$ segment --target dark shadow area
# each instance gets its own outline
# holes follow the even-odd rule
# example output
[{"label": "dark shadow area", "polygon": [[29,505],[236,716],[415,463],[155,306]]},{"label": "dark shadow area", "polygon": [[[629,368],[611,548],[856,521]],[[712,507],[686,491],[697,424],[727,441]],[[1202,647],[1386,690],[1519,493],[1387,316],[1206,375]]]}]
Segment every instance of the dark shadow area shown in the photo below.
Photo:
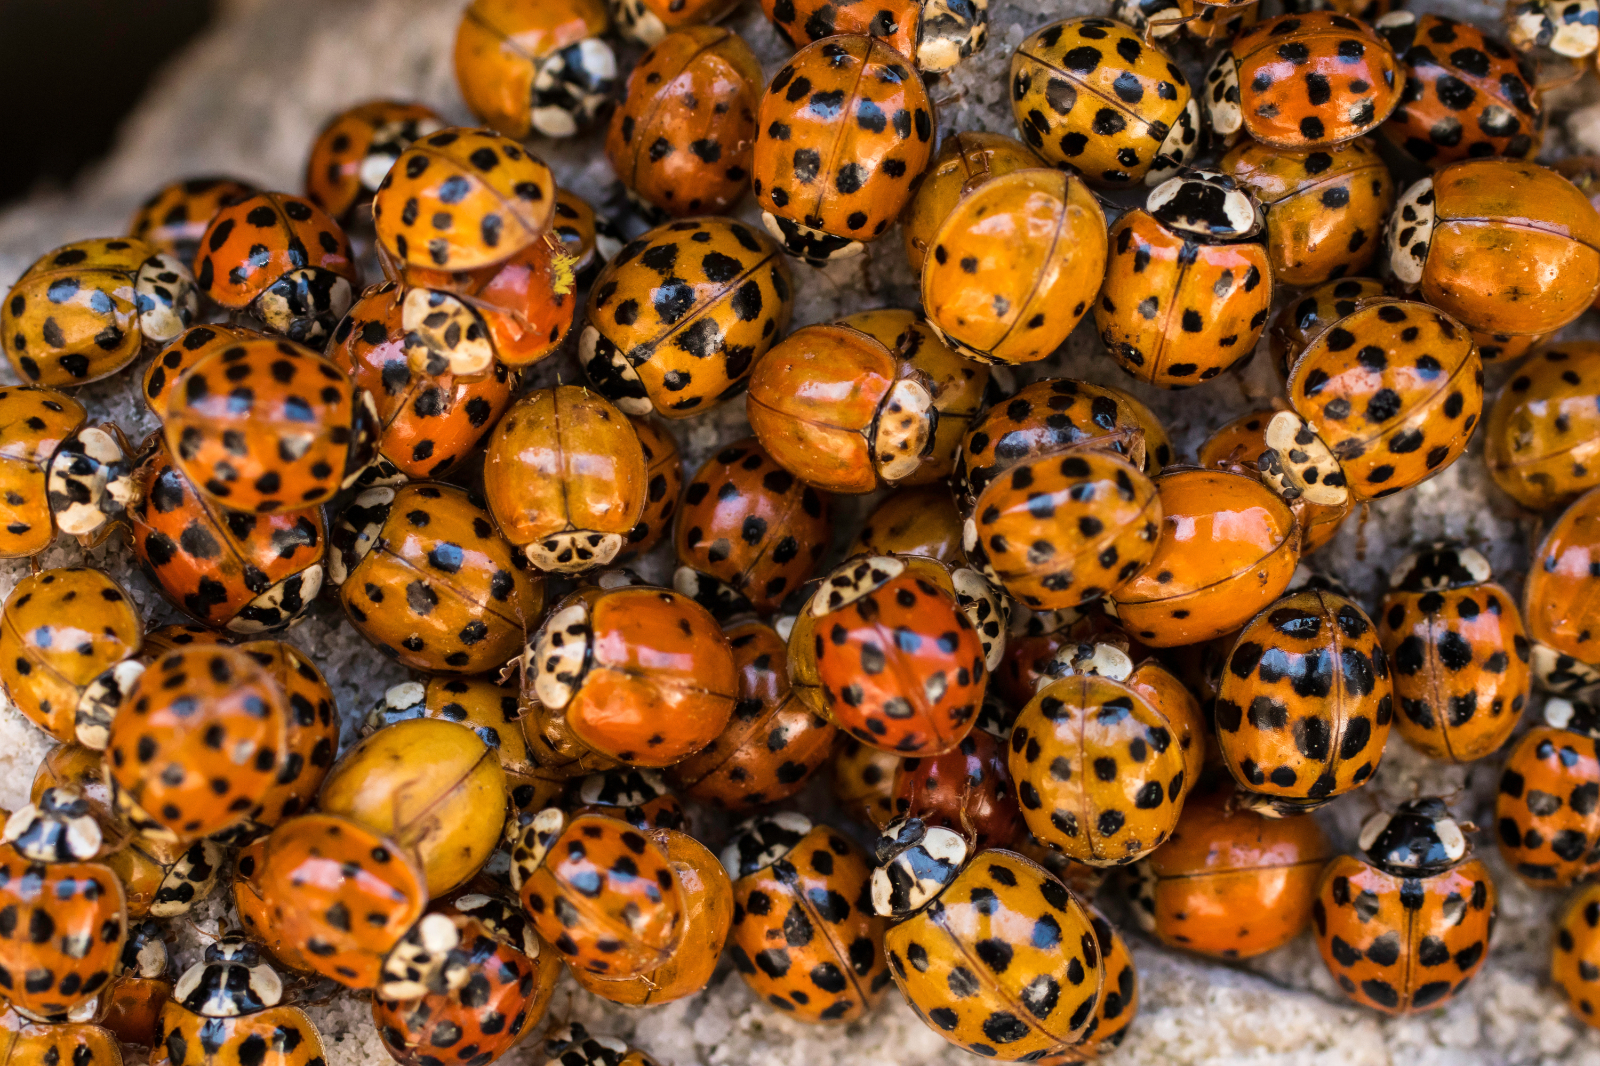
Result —
[{"label": "dark shadow area", "polygon": [[7,163],[0,170],[0,206],[24,195],[40,183],[64,184],[109,149],[117,126],[142,95],[155,71],[200,31],[209,20],[219,0],[0,0],[0,100],[6,101]]}]

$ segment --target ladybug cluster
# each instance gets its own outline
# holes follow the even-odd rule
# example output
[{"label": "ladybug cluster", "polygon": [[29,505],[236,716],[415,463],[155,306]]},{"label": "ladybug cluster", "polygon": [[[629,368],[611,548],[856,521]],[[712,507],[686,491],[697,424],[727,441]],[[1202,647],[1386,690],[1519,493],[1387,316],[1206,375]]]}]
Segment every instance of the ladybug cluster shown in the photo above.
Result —
[{"label": "ladybug cluster", "polygon": [[[864,1025],[891,989],[952,1046],[1001,1061],[1085,1062],[1121,1045],[1139,1008],[1131,933],[1221,961],[1256,957],[1309,931],[1333,981],[1354,1002],[1393,1015],[1437,1008],[1461,992],[1489,955],[1498,891],[1450,797],[1420,796],[1373,812],[1343,855],[1314,813],[1372,783],[1392,734],[1444,765],[1501,760],[1491,832],[1512,875],[1533,886],[1578,889],[1559,923],[1552,973],[1583,1020],[1600,1019],[1600,423],[1600,344],[1551,339],[1600,298],[1600,161],[1537,164],[1546,117],[1534,63],[1595,52],[1595,5],[1521,2],[1494,31],[1379,4],[1133,3],[1035,28],[1012,52],[1006,85],[1018,137],[941,125],[945,74],[988,44],[985,0],[764,0],[783,61],[769,71],[724,20],[738,0],[472,0],[453,46],[467,126],[418,103],[373,100],[333,117],[310,147],[302,191],[191,177],[155,192],[122,235],[51,249],[16,279],[0,311],[14,384],[0,386],[0,557],[29,561],[0,612],[0,687],[54,746],[0,837],[0,1029],[38,1061],[85,1063],[142,1047],[153,1065],[323,1066],[322,1038],[302,1007],[335,986],[366,995],[381,1044],[403,1066],[494,1062],[540,1028],[559,978],[628,1007],[698,995],[726,956],[757,998],[798,1022]],[[1477,455],[1514,505],[1554,518],[1516,593],[1495,581],[1484,544],[1419,540],[1367,603],[1316,553],[1382,503]],[[1180,450],[1147,399],[1232,378],[1261,349],[1280,391]],[[797,296],[821,270],[835,282],[903,249],[915,280],[904,303],[796,326]],[[373,675],[405,676],[370,707],[343,709],[299,626],[356,631]],[[651,1064],[646,1052],[576,1025],[549,1026],[544,1051],[560,1066]],[[548,140],[587,136],[617,179],[598,206],[556,181]],[[222,886],[235,923],[180,975],[170,925]],[[157,429],[135,443],[70,390],[123,373]],[[1093,382],[1056,374],[1057,354],[1082,323],[1099,359]],[[97,551],[99,566],[43,565],[61,536]],[[1484,364],[1520,360],[1488,407]],[[162,601],[118,582],[132,561]]]}]

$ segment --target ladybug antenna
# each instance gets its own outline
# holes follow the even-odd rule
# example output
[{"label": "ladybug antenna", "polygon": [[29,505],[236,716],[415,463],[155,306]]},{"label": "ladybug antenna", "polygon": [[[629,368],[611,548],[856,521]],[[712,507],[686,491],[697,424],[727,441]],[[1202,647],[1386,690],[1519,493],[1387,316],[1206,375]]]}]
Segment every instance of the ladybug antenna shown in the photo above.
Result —
[{"label": "ladybug antenna", "polygon": [[188,915],[178,916],[178,921],[189,928],[191,932],[208,945],[221,939],[222,934],[208,932]]}]

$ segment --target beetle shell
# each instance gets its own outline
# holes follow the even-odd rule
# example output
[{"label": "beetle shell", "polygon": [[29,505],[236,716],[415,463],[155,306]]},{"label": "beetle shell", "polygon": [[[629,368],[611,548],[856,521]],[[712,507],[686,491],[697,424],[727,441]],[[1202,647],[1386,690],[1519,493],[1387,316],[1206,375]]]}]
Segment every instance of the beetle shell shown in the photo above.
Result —
[{"label": "beetle shell", "polygon": [[312,806],[334,759],[339,742],[335,700],[329,684],[310,658],[294,645],[278,640],[258,640],[237,646],[274,678],[288,702],[286,741],[279,773],[261,803],[262,811],[252,819],[264,831]]},{"label": "beetle shell", "polygon": [[1216,703],[1217,734],[1225,763],[1241,786],[1268,797],[1281,808],[1291,811],[1315,807],[1364,783],[1376,769],[1393,719],[1393,689],[1387,657],[1379,644],[1375,626],[1357,605],[1332,593],[1310,590],[1288,594],[1259,615],[1240,632],[1231,652]]},{"label": "beetle shell", "polygon": [[627,536],[625,547],[619,556],[620,562],[634,559],[649,551],[670,531],[684,490],[683,462],[676,439],[657,422],[646,418],[629,418],[637,433],[647,468],[647,497],[644,510],[639,521]]},{"label": "beetle shell", "polygon": [[259,339],[265,336],[256,330],[222,324],[207,324],[190,327],[157,354],[145,371],[142,395],[147,406],[159,421],[164,421],[172,388],[187,368],[214,351],[231,347],[245,340]]},{"label": "beetle shell", "polygon": [[[1201,467],[1215,467],[1238,463],[1254,465],[1268,449],[1266,430],[1276,412],[1269,409],[1249,413],[1218,429],[1200,448],[1197,459]],[[1347,492],[1339,503],[1325,504],[1307,500],[1303,502],[1301,552],[1309,553],[1329,542],[1337,533],[1355,505]]]},{"label": "beetle shell", "polygon": [[1365,23],[1336,12],[1313,11],[1268,19],[1241,32],[1207,72],[1203,98],[1215,133],[1230,140],[1242,131],[1263,144],[1288,148],[1324,147],[1350,140],[1376,128],[1394,112],[1406,83],[1406,72],[1386,41]]},{"label": "beetle shell", "polygon": [[142,204],[130,221],[127,232],[130,237],[146,242],[161,252],[172,256],[192,272],[200,241],[213,217],[223,208],[255,195],[259,191],[250,184],[226,177],[201,177],[176,181],[157,190]]},{"label": "beetle shell", "polygon": [[841,806],[857,820],[874,830],[882,829],[895,815],[892,792],[893,780],[901,758],[842,733],[837,737],[830,765],[832,794]]},{"label": "beetle shell", "polygon": [[1263,205],[1267,227],[1267,245],[1274,281],[1289,287],[1310,287],[1338,277],[1363,273],[1370,267],[1379,250],[1381,230],[1393,207],[1395,191],[1390,173],[1370,138],[1359,138],[1331,148],[1311,150],[1276,149],[1249,140],[1232,149],[1217,168],[1250,190]]},{"label": "beetle shell", "polygon": [[917,180],[913,196],[900,218],[907,257],[914,274],[920,275],[936,231],[967,190],[988,178],[1016,170],[1039,167],[1043,161],[1026,144],[1001,134],[977,131],[958,131],[944,138],[939,151],[924,173]]},{"label": "beetle shell", "polygon": [[1596,990],[1593,986],[1599,979],[1600,947],[1596,930],[1600,927],[1600,887],[1585,884],[1563,906],[1557,919],[1551,956],[1551,979],[1563,992],[1576,1016],[1590,1026],[1596,1026]]},{"label": "beetle shell", "polygon": [[814,826],[802,816],[782,813],[757,823],[766,846],[758,857],[745,852],[749,834],[737,838],[723,854],[723,862],[733,880],[734,910],[729,952],[740,974],[756,995],[798,1021],[850,1023],[878,1004],[891,981],[884,953],[885,920],[874,913],[870,904],[869,861],[856,844],[824,824]]},{"label": "beetle shell", "polygon": [[923,265],[920,292],[929,323],[953,350],[979,362],[1018,364],[1043,360],[1062,344],[1088,309],[1091,293],[1104,276],[1107,250],[1105,216],[1092,191],[1075,175],[1044,169],[1023,169],[992,177],[969,189],[933,233],[931,253]]},{"label": "beetle shell", "polygon": [[1168,472],[1155,479],[1163,518],[1155,554],[1142,571],[1115,594],[1116,612],[1131,636],[1155,648],[1190,644],[1235,631],[1285,590],[1298,563],[1298,522],[1283,501],[1252,476],[1231,471],[1186,469]]},{"label": "beetle shell", "polygon": [[1077,1044],[1088,1035],[1107,980],[1090,910],[1043,868],[1015,853],[988,850],[972,858],[932,905],[891,927],[885,939],[891,973],[914,1010],[947,1041],[983,1056],[1011,1061]]},{"label": "beetle shell", "polygon": [[[1550,333],[1571,321],[1591,305],[1600,289],[1600,217],[1582,192],[1561,176],[1535,164],[1506,159],[1457,161],[1403,192],[1388,227],[1387,252],[1394,276],[1406,286],[1419,286],[1426,301],[1474,330],[1512,335]],[[1507,300],[1504,295],[1515,290],[1518,300]]]},{"label": "beetle shell", "polygon": [[769,83],[760,101],[752,173],[754,191],[767,228],[791,254],[815,264],[858,254],[889,227],[911,195],[911,183],[925,169],[933,151],[934,119],[923,80],[891,46],[860,34],[843,34],[836,39],[818,41],[801,48]]},{"label": "beetle shell", "polygon": [[262,945],[279,964],[297,971],[310,972],[311,968],[298,951],[287,942],[272,921],[269,903],[261,896],[260,874],[265,861],[266,837],[261,837],[245,845],[236,855],[232,895],[241,928],[255,942]]},{"label": "beetle shell", "polygon": [[489,126],[510,138],[526,139],[531,135],[567,138],[592,123],[613,92],[617,75],[615,54],[601,38],[609,26],[604,0],[559,0],[530,4],[517,0],[475,0],[464,12],[455,38],[454,65],[457,85],[470,110]]},{"label": "beetle shell", "polygon": [[1199,111],[1182,70],[1161,49],[1131,27],[1104,17],[1070,18],[1035,31],[1018,46],[1010,63],[1011,103],[1018,128],[1031,147],[1052,165],[1071,166],[1096,188],[1122,188],[1167,177],[1199,152],[1201,131]]},{"label": "beetle shell", "polygon": [[421,105],[379,100],[358,105],[336,115],[317,136],[308,159],[305,180],[306,196],[340,223],[348,224],[358,207],[367,204],[397,158],[417,139],[442,129],[446,125],[433,110]]},{"label": "beetle shell", "polygon": [[[125,896],[116,875],[106,866],[96,862],[57,862],[46,864],[26,860],[10,845],[0,845],[0,873],[5,877],[0,889],[0,907],[18,919],[12,933],[0,938],[0,967],[9,975],[26,975],[14,984],[7,997],[13,1007],[39,1019],[59,1018],[98,993],[115,973],[126,934]],[[47,930],[46,936],[24,935],[22,930]]]},{"label": "beetle shell", "polygon": [[1531,886],[1562,889],[1592,876],[1600,867],[1600,758],[1595,739],[1566,730],[1538,725],[1521,736],[1504,760],[1495,805],[1496,832],[1505,863]]},{"label": "beetle shell", "polygon": [[1059,1066],[1066,1063],[1089,1062],[1111,1053],[1125,1040],[1138,1010],[1138,980],[1132,957],[1126,941],[1095,906],[1085,903],[1085,909],[1089,912],[1105,973],[1105,979],[1092,1033],[1082,1043],[1047,1054],[1035,1061],[1046,1066]]},{"label": "beetle shell", "polygon": [[1231,785],[1189,798],[1170,839],[1139,863],[1134,872],[1132,913],[1143,928],[1168,946],[1222,959],[1248,959],[1283,946],[1310,926],[1318,881],[1333,849],[1314,818],[1273,818],[1235,806]]},{"label": "beetle shell", "polygon": [[899,489],[890,494],[866,517],[845,557],[863,554],[882,555],[898,554],[924,556],[952,566],[961,566],[961,519],[947,488],[943,484]]},{"label": "beetle shell", "polygon": [[1498,895],[1485,865],[1474,858],[1439,874],[1421,878],[1397,878],[1354,856],[1340,856],[1327,866],[1319,886],[1313,912],[1317,944],[1329,971],[1349,997],[1361,1004],[1394,1015],[1438,1007],[1452,998],[1483,964],[1493,927]]},{"label": "beetle shell", "polygon": [[654,411],[669,419],[690,418],[740,393],[754,365],[789,327],[793,296],[789,266],[770,238],[738,221],[707,217],[670,222],[647,232],[620,250],[597,278],[588,301],[588,323],[579,339],[579,358],[595,388],[628,414],[645,415]]},{"label": "beetle shell", "polygon": [[1600,601],[1595,595],[1600,549],[1600,492],[1590,491],[1571,504],[1550,526],[1532,558],[1524,588],[1522,605],[1527,634],[1533,644],[1534,681],[1550,691],[1567,691],[1597,680],[1586,664],[1600,664],[1600,647],[1594,640],[1600,632]]},{"label": "beetle shell", "polygon": [[322,1041],[314,1022],[297,1006],[281,1005],[238,1017],[208,1018],[192,1012],[173,999],[162,1008],[156,1031],[156,1041],[150,1057],[151,1066],[237,1066],[259,1056],[261,1066],[313,1066],[325,1057]]},{"label": "beetle shell", "polygon": [[632,197],[660,222],[669,217],[725,213],[738,203],[748,186],[756,132],[756,109],[765,80],[758,61],[743,40],[730,30],[708,26],[690,26],[663,36],[637,63],[629,77],[625,96],[611,117],[605,148],[612,167]]},{"label": "beetle shell", "polygon": [[1499,40],[1476,27],[1447,17],[1400,11],[1383,16],[1374,27],[1389,42],[1407,71],[1400,106],[1380,128],[1382,135],[1419,163],[1436,168],[1458,160],[1491,156],[1530,159],[1539,152],[1545,121],[1541,92],[1532,69]]},{"label": "beetle shell", "polygon": [[1485,424],[1485,462],[1497,485],[1528,510],[1543,511],[1564,505],[1600,483],[1600,396],[1600,343],[1577,341],[1549,347],[1521,366],[1494,401]]},{"label": "beetle shell", "polygon": [[57,525],[49,492],[56,456],[66,456],[68,447],[86,426],[86,411],[82,404],[64,393],[49,388],[25,386],[0,388],[0,490],[4,491],[7,505],[6,522],[0,529],[0,558],[32,557],[49,547],[57,535]]}]

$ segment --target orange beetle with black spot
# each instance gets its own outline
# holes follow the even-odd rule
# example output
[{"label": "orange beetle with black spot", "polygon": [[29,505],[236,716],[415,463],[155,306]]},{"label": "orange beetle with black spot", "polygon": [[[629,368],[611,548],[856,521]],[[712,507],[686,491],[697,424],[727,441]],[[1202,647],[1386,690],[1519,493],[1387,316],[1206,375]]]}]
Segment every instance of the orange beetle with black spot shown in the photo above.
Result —
[{"label": "orange beetle with black spot", "polygon": [[987,4],[944,0],[762,0],[762,8],[782,39],[793,49],[840,34],[867,34],[877,38],[902,55],[913,60],[920,71],[935,72],[948,71],[984,46],[987,39]]},{"label": "orange beetle with black spot", "polygon": [[312,146],[306,169],[305,184],[307,198],[342,224],[348,225],[357,215],[357,208],[367,205],[397,158],[417,139],[442,129],[446,125],[433,110],[423,105],[380,100],[357,105],[338,114],[321,130]]},{"label": "orange beetle with black spot", "polygon": [[266,336],[257,330],[217,323],[193,326],[183,332],[157,354],[145,371],[142,396],[148,408],[158,421],[164,421],[173,386],[189,367],[213,351],[233,346],[245,340],[258,339]]},{"label": "orange beetle with black spot", "polygon": [[148,243],[161,252],[176,257],[180,263],[192,271],[202,238],[210,222],[221,209],[256,194],[259,190],[248,183],[225,177],[202,177],[176,181],[156,191],[143,203],[130,221],[127,232],[129,236]]},{"label": "orange beetle with black spot", "polygon": [[647,490],[645,507],[639,521],[627,535],[626,543],[618,558],[623,562],[645,554],[670,531],[684,490],[684,473],[681,455],[676,438],[659,423],[649,418],[630,417],[630,421],[636,430],[646,463]]},{"label": "orange beetle with black spot", "polygon": [[893,780],[901,758],[841,732],[837,736],[830,762],[831,793],[847,812],[859,822],[878,831],[894,817]]},{"label": "orange beetle with black spot", "polygon": [[1040,167],[1042,160],[1028,146],[1011,137],[983,131],[959,131],[945,137],[936,156],[915,184],[913,197],[903,210],[900,221],[907,256],[914,274],[920,275],[936,229],[968,189],[986,178],[1019,169]]},{"label": "orange beetle with black spot", "polygon": [[1125,1041],[1138,1009],[1138,978],[1127,942],[1097,907],[1085,901],[1105,972],[1105,979],[1092,1032],[1082,1043],[1048,1053],[1035,1061],[1043,1066],[1064,1066],[1069,1063],[1092,1062],[1115,1051]]},{"label": "orange beetle with black spot", "polygon": [[882,41],[859,34],[844,34],[805,45],[774,77],[761,98],[752,171],[754,191],[767,228],[791,254],[816,264],[859,254],[886,231],[910,197],[914,179],[923,172],[932,154],[935,129],[932,108],[921,78],[902,55]]},{"label": "orange beetle with black spot", "polygon": [[1562,907],[1557,920],[1551,955],[1551,979],[1561,989],[1578,1018],[1593,1028],[1600,1022],[1596,1014],[1596,982],[1600,980],[1600,904],[1600,886],[1590,883],[1579,888]]},{"label": "orange beetle with black spot", "polygon": [[946,484],[902,488],[890,494],[866,517],[845,557],[863,554],[882,555],[900,554],[925,556],[947,564],[958,565],[961,560],[960,538],[961,518]]},{"label": "orange beetle with black spot", "polygon": [[[1260,458],[1268,449],[1266,431],[1277,412],[1274,408],[1245,414],[1215,431],[1202,445],[1197,456],[1198,465],[1209,468],[1256,467]],[[1301,528],[1300,554],[1308,554],[1330,541],[1337,533],[1355,505],[1349,494],[1332,503],[1321,503],[1299,500],[1298,518]]]},{"label": "orange beetle with black spot", "polygon": [[1388,296],[1384,283],[1376,279],[1363,277],[1331,280],[1300,294],[1281,309],[1267,332],[1274,368],[1282,379],[1286,379],[1294,364],[1311,340],[1333,323],[1348,316],[1370,301]]},{"label": "orange beetle with black spot", "polygon": [[1503,860],[1520,878],[1533,887],[1563,888],[1592,878],[1600,868],[1600,812],[1600,719],[1594,705],[1582,700],[1552,696],[1545,701],[1543,725],[1536,726],[1521,736],[1506,757],[1500,775],[1495,807],[1496,831]]},{"label": "orange beetle with black spot", "polygon": [[1521,366],[1495,399],[1485,423],[1485,461],[1496,484],[1522,506],[1539,512],[1564,505],[1600,483],[1600,343],[1576,341],[1547,347]]},{"label": "orange beetle with black spot", "polygon": [[730,30],[709,26],[691,26],[666,35],[641,57],[630,74],[624,99],[612,114],[605,147],[607,157],[631,198],[655,221],[690,215],[727,213],[747,191],[756,133],[756,111],[764,81],[759,62],[742,39]]},{"label": "orange beetle with black spot", "polygon": [[1600,580],[1600,490],[1590,490],[1567,507],[1551,524],[1532,556],[1523,590],[1523,616],[1532,649],[1531,663],[1535,682],[1548,691],[1564,693],[1576,692],[1600,681],[1600,598],[1595,594]]},{"label": "orange beetle with black spot", "polygon": [[926,826],[950,829],[960,834],[977,849],[1008,848],[1027,838],[1028,830],[1018,804],[1016,788],[1007,765],[1007,751],[1012,717],[993,698],[987,699],[975,725],[954,748],[935,756],[904,758],[896,768],[891,789],[894,814],[919,820]]},{"label": "orange beetle with black spot", "polygon": [[525,139],[532,135],[567,138],[592,123],[613,94],[618,68],[613,51],[601,37],[609,26],[604,0],[474,0],[463,13],[455,39],[454,66],[457,85],[469,109],[487,125],[510,138]]},{"label": "orange beetle with black spot", "polygon": [[1363,824],[1359,842],[1362,854],[1336,857],[1324,871],[1312,909],[1317,945],[1328,970],[1348,996],[1357,1003],[1397,1016],[1440,1007],[1461,992],[1486,959],[1495,923],[1498,895],[1486,865],[1470,856],[1470,845],[1464,832],[1440,799],[1427,798],[1401,803],[1394,814],[1376,813]]}]

